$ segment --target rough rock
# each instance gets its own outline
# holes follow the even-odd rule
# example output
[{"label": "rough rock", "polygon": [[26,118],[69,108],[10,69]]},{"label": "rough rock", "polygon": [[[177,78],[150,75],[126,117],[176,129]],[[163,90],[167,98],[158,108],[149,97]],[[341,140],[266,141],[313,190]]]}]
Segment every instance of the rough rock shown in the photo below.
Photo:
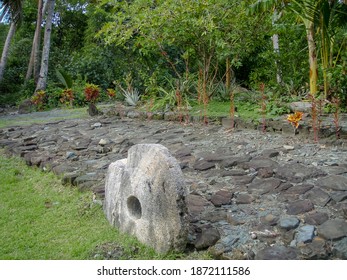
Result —
[{"label": "rough rock", "polygon": [[311,201],[314,205],[323,207],[329,202],[331,198],[329,194],[319,188],[314,188],[306,194],[305,193],[305,197]]},{"label": "rough rock", "polygon": [[307,243],[312,241],[314,237],[315,227],[312,225],[304,225],[298,229],[298,232],[296,236],[296,241],[298,244],[301,243]]},{"label": "rough rock", "polygon": [[275,189],[281,184],[281,180],[275,178],[263,179],[264,180],[256,178],[248,187],[248,190],[253,193],[264,194],[274,190]]},{"label": "rough rock", "polygon": [[220,206],[229,204],[231,203],[231,199],[233,195],[233,193],[227,190],[220,190],[211,197],[211,201],[216,207],[220,207]]},{"label": "rough rock", "polygon": [[173,250],[181,251],[185,248],[187,241],[188,228],[187,209],[185,202],[187,192],[181,169],[179,167],[178,163],[164,146],[156,144],[139,144],[130,148],[128,154],[128,158],[111,164],[108,171],[105,188],[105,210],[106,216],[110,223],[118,228],[122,231],[136,236],[140,241],[152,247],[158,252],[163,253]]},{"label": "rough rock", "polygon": [[252,203],[255,199],[253,196],[246,193],[241,193],[236,196],[236,198],[235,203],[238,204],[248,204]]},{"label": "rough rock", "polygon": [[191,215],[195,216],[199,214],[204,211],[205,207],[206,207],[212,204],[207,200],[201,196],[196,194],[189,194],[187,197],[186,202],[187,200],[188,211]]},{"label": "rough rock", "polygon": [[194,163],[194,169],[201,171],[204,171],[215,167],[215,163],[214,162],[210,162],[205,160],[199,160]]},{"label": "rough rock", "polygon": [[300,195],[305,193],[310,190],[315,186],[311,184],[299,184],[294,186],[293,186],[289,188],[285,191],[285,194],[296,194]]},{"label": "rough rock", "polygon": [[289,107],[293,112],[297,111],[307,113],[311,113],[312,107],[312,106],[311,102],[295,101],[297,102],[293,102],[289,103]]},{"label": "rough rock", "polygon": [[292,215],[296,215],[308,212],[314,209],[314,206],[311,201],[306,199],[307,200],[299,200],[288,204],[287,209],[287,214]]},{"label": "rough rock", "polygon": [[279,227],[284,229],[289,230],[297,228],[300,223],[300,220],[298,218],[294,217],[284,217],[286,218],[281,218],[279,221]]},{"label": "rough rock", "polygon": [[21,114],[27,114],[33,111],[34,109],[34,104],[29,100],[31,99],[24,99],[26,100],[22,101],[18,108],[18,113]]},{"label": "rough rock", "polygon": [[331,191],[330,196],[334,201],[339,202],[343,201],[347,199],[347,191],[334,191],[336,192],[332,192]]},{"label": "rough rock", "polygon": [[304,181],[305,180],[322,176],[326,175],[327,174],[323,171],[317,168],[313,167],[308,167],[304,165],[297,163],[293,163],[295,164],[287,164],[278,168],[276,172],[276,176],[281,179],[284,179],[294,183],[299,183]]},{"label": "rough rock", "polygon": [[337,258],[344,259],[342,260],[347,260],[347,237],[346,237],[339,240],[337,241],[334,246],[333,251]]},{"label": "rough rock", "polygon": [[325,189],[339,191],[347,191],[347,177],[340,175],[331,175],[324,178],[320,178],[322,179],[318,180],[317,185]]},{"label": "rough rock", "polygon": [[305,223],[313,225],[320,225],[322,224],[329,219],[329,217],[327,213],[319,212],[315,212],[313,213],[307,213],[304,217]]},{"label": "rough rock", "polygon": [[318,232],[318,235],[326,239],[327,240],[337,240],[347,236],[347,223],[345,220],[341,219],[335,219],[333,220],[329,220],[325,222],[317,228]]},{"label": "rough rock", "polygon": [[289,247],[279,246],[275,246],[271,247],[267,247],[261,250],[257,253],[256,254],[255,259],[258,260],[292,260],[297,259],[297,254],[295,250],[295,249]]},{"label": "rough rock", "polygon": [[220,238],[220,234],[217,229],[213,228],[215,227],[207,226],[209,227],[205,227],[201,228],[201,232],[198,233],[197,238],[195,244],[196,249],[200,250],[205,249],[216,244],[216,243]]}]

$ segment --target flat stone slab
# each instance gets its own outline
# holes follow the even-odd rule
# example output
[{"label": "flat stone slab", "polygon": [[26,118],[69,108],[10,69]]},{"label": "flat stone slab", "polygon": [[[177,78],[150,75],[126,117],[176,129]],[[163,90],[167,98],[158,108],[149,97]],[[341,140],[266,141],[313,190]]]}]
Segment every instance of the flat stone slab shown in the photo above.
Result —
[{"label": "flat stone slab", "polygon": [[296,238],[297,243],[305,243],[312,242],[313,238],[314,238],[314,234],[315,228],[313,225],[304,225],[298,229],[298,232]]},{"label": "flat stone slab", "polygon": [[248,204],[252,203],[255,199],[253,196],[245,193],[242,193],[237,195],[235,203],[238,204]]},{"label": "flat stone slab", "polygon": [[276,176],[281,179],[284,179],[294,183],[299,183],[304,181],[308,179],[320,177],[326,175],[324,171],[314,167],[309,167],[302,164],[296,163],[292,163],[294,164],[287,164],[283,166],[278,167],[277,171],[276,172]]},{"label": "flat stone slab", "polygon": [[295,215],[305,213],[310,211],[314,209],[314,207],[313,203],[309,200],[305,199],[307,200],[299,200],[288,204],[287,209],[287,214],[291,215]]},{"label": "flat stone slab", "polygon": [[215,168],[215,163],[213,162],[208,161],[204,160],[199,160],[195,162],[193,168],[196,170],[200,171],[204,171],[210,169]]},{"label": "flat stone slab", "polygon": [[275,246],[271,247],[267,247],[257,253],[255,257],[256,260],[292,260],[297,259],[297,254],[295,250],[295,249],[289,247],[281,246]]},{"label": "flat stone slab", "polygon": [[161,145],[155,144],[139,144],[131,147],[128,152],[128,158],[114,162],[109,167],[106,180],[105,191],[105,209],[106,216],[110,223],[118,228],[123,232],[136,236],[141,242],[154,248],[157,252],[165,253],[171,250],[178,251],[183,251],[187,243],[188,229],[188,215],[185,200],[187,192],[182,172],[176,159],[172,157],[167,148]]},{"label": "flat stone slab", "polygon": [[305,223],[313,225],[320,225],[327,221],[329,218],[328,214],[327,213],[319,212],[316,212],[312,213],[307,213],[304,218],[305,222]]},{"label": "flat stone slab", "polygon": [[313,188],[312,190],[305,194],[305,197],[311,201],[314,205],[323,207],[329,202],[331,198],[328,193],[319,188]]},{"label": "flat stone slab", "polygon": [[274,168],[278,166],[278,163],[270,159],[262,159],[256,158],[258,159],[253,159],[244,166],[247,166],[249,168],[254,168],[252,169],[258,170],[264,168],[274,169]]},{"label": "flat stone slab", "polygon": [[281,180],[274,178],[265,179],[261,179],[255,178],[252,183],[248,186],[248,190],[253,193],[264,194],[265,194],[275,189],[281,184]]},{"label": "flat stone slab", "polygon": [[234,194],[230,191],[226,190],[220,190],[211,197],[211,202],[212,202],[214,206],[219,207],[223,205],[226,205],[231,203],[231,199],[233,195]]},{"label": "flat stone slab", "polygon": [[298,218],[294,217],[284,217],[286,218],[281,218],[279,221],[279,227],[288,230],[297,228],[300,223],[300,220]]},{"label": "flat stone slab", "polygon": [[203,196],[193,194],[189,194],[187,197],[187,202],[188,210],[191,215],[197,215],[204,211],[205,207],[212,205],[209,201],[202,197]]},{"label": "flat stone slab", "polygon": [[322,178],[319,181],[318,179],[317,185],[321,187],[322,188],[329,189],[337,191],[347,191],[347,177],[340,175],[333,175]]},{"label": "flat stone slab", "polygon": [[321,236],[327,240],[337,240],[346,236],[347,236],[347,223],[345,220],[341,219],[336,219],[332,220],[329,220],[322,224],[323,225],[318,226],[318,235]]},{"label": "flat stone slab", "polygon": [[296,194],[300,195],[305,193],[313,188],[314,186],[310,184],[300,184],[291,187],[284,192],[287,194]]},{"label": "flat stone slab", "polygon": [[216,244],[216,243],[220,238],[220,234],[216,228],[209,226],[205,228],[202,228],[200,233],[198,233],[196,242],[195,243],[195,247],[199,250],[205,249]]}]

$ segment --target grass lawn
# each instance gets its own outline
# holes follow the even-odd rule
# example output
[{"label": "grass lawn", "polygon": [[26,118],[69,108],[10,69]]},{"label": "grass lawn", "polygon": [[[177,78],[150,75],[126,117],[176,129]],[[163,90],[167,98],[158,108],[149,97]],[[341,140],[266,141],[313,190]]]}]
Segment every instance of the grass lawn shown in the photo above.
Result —
[{"label": "grass lawn", "polygon": [[35,112],[31,113],[30,117],[28,117],[28,114],[24,114],[8,115],[0,117],[0,128],[11,126],[25,126],[30,125],[36,123],[42,123],[53,122],[61,120],[80,118],[88,118],[87,108],[74,108],[72,109],[61,109],[51,110],[55,112],[53,113],[50,111]]},{"label": "grass lawn", "polygon": [[[256,120],[261,118],[261,109],[259,105],[246,102],[240,103],[242,102],[235,102],[236,111],[234,116],[238,116],[244,119],[252,119]],[[230,117],[230,102],[210,101],[207,106],[207,117]],[[196,104],[192,106],[191,114],[196,116],[200,115],[204,116],[204,105],[202,104],[198,105]],[[269,114],[266,115],[269,116]]]},{"label": "grass lawn", "polygon": [[129,259],[154,259],[173,258],[177,257],[173,255],[159,256],[152,250],[142,245],[133,238],[121,234],[114,228],[110,226],[103,213],[101,205],[92,202],[92,194],[88,192],[81,192],[74,188],[63,186],[54,174],[42,172],[38,169],[28,168],[20,159],[4,157],[4,152],[0,149],[0,259],[68,259],[105,259],[104,252],[117,249],[120,253],[118,257]]}]

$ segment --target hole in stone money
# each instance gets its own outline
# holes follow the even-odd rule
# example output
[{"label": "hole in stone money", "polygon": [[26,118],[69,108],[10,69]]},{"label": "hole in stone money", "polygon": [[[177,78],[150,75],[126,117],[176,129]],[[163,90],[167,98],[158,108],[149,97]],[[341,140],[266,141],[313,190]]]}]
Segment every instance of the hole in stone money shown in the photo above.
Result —
[{"label": "hole in stone money", "polygon": [[134,196],[130,196],[127,200],[127,205],[130,216],[136,219],[140,219],[142,215],[142,209],[140,201]]}]

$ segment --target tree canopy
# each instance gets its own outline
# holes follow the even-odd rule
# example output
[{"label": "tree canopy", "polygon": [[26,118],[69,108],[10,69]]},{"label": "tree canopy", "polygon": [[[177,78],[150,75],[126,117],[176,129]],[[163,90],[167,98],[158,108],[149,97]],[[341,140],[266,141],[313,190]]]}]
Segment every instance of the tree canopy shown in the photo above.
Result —
[{"label": "tree canopy", "polygon": [[[208,94],[211,98],[215,93],[214,86],[225,83],[229,88],[231,83],[240,85],[249,89],[258,89],[259,83],[264,83],[280,96],[287,96],[320,92],[324,92],[326,99],[337,94],[346,100],[347,28],[347,5],[344,1],[318,0],[295,0],[291,1],[259,0],[238,1],[234,0],[153,0],[113,1],[99,0],[56,0],[52,22],[51,43],[46,84],[42,88],[53,93],[58,85],[57,70],[63,71],[72,77],[74,84],[93,83],[104,89],[111,88],[124,81],[130,75],[135,86],[144,94],[161,95],[157,88],[164,88],[176,83],[184,84],[186,80],[194,80],[196,85],[201,78]],[[42,22],[39,26],[46,27],[47,21],[45,6],[48,0],[43,1],[43,20],[38,20],[39,1],[20,0],[16,1],[0,1],[2,20],[0,27],[0,50],[4,48],[6,35],[9,29],[8,21],[12,20],[8,15],[22,15],[22,21],[9,48],[8,59],[0,89],[2,96],[15,93],[23,98],[30,96],[34,93],[37,81],[34,76],[28,75],[28,67],[37,22]],[[44,27],[39,32],[39,46],[44,47]],[[275,46],[274,35],[277,41]]]}]

